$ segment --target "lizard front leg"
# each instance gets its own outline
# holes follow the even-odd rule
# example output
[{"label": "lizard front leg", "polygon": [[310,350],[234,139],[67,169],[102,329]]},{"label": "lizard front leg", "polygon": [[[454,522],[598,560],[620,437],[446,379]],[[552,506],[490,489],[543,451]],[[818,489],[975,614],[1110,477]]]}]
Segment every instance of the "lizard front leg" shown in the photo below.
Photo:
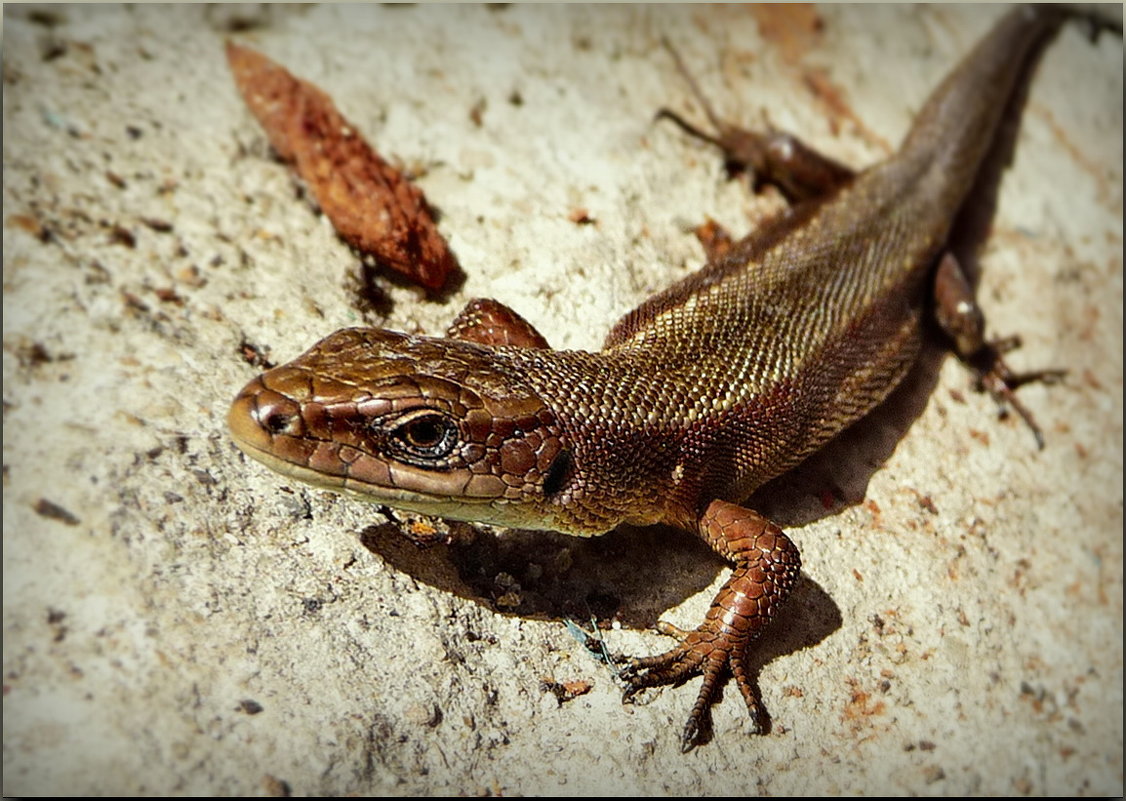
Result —
[{"label": "lizard front leg", "polygon": [[682,736],[682,748],[687,751],[695,744],[703,721],[724,671],[730,669],[757,728],[761,711],[745,667],[745,656],[748,645],[765,628],[790,593],[800,571],[800,558],[796,547],[777,526],[756,512],[725,501],[717,500],[710,503],[697,523],[699,535],[718,553],[733,564],[733,573],[714,599],[701,625],[691,632],[679,632],[667,624],[662,630],[680,634],[682,638],[678,645],[661,655],[630,660],[623,674],[630,686],[629,695],[645,687],[676,683],[696,674],[703,675],[703,682]]},{"label": "lizard front leg", "polygon": [[542,349],[551,349],[546,339],[525,319],[507,306],[493,299],[478,298],[469,301],[447,330],[447,337],[492,346],[512,346]]}]

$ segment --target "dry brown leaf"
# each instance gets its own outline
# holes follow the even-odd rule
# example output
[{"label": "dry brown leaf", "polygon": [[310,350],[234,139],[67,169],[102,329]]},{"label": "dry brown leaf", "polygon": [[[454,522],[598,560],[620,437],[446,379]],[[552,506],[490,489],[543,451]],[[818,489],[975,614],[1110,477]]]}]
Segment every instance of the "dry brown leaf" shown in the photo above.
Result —
[{"label": "dry brown leaf", "polygon": [[329,96],[312,84],[297,78],[267,57],[251,49],[228,42],[227,56],[237,86],[252,113],[264,128],[273,148],[284,160],[292,164],[341,238],[355,249],[429,289],[441,289],[457,262],[437,228],[424,194],[399,171],[384,161],[337,109]]}]

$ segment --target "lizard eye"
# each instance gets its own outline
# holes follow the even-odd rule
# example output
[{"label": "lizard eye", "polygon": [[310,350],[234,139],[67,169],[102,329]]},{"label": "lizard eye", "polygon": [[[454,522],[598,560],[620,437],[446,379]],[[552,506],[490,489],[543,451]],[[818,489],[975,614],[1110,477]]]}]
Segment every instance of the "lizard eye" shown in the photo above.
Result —
[{"label": "lizard eye", "polygon": [[449,455],[458,443],[458,429],[456,423],[441,413],[427,410],[402,420],[390,433],[392,440],[410,456],[425,459],[438,459]]}]

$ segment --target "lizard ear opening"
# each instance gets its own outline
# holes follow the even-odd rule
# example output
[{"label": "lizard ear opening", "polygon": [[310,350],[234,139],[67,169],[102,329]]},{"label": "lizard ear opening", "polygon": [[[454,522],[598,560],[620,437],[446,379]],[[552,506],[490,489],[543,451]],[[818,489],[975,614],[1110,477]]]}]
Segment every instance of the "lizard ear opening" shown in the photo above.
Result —
[{"label": "lizard ear opening", "polygon": [[572,462],[570,451],[562,448],[553,460],[545,476],[543,484],[543,490],[545,497],[550,497],[559,492],[568,481],[572,473]]}]

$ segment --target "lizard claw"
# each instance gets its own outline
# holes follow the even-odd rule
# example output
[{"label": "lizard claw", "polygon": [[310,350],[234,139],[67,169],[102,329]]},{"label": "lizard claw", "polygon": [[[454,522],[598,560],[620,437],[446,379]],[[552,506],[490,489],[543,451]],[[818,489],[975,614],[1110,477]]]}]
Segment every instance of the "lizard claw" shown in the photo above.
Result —
[{"label": "lizard claw", "polygon": [[698,673],[704,679],[681,736],[681,748],[684,753],[696,746],[707,729],[708,713],[724,674],[730,670],[748,708],[756,733],[762,733],[761,709],[745,667],[744,654],[750,639],[728,630],[717,631],[706,623],[695,630],[687,632],[667,624],[659,624],[663,632],[681,637],[681,643],[662,654],[646,657],[623,659],[627,665],[620,675],[627,683],[624,700],[629,700],[642,689],[669,684],[680,684]]},{"label": "lizard claw", "polygon": [[1020,346],[1020,339],[1016,336],[987,343],[971,360],[978,374],[978,385],[992,396],[998,403],[1015,411],[1030,429],[1037,443],[1038,449],[1043,449],[1045,444],[1042,431],[1030,411],[1017,397],[1015,390],[1025,384],[1036,382],[1051,384],[1057,383],[1065,377],[1067,370],[1051,369],[1015,374],[1005,362],[1002,354],[1011,351]]},{"label": "lizard claw", "polygon": [[749,644],[769,622],[794,585],[800,569],[800,558],[794,545],[776,525],[754,511],[716,499],[708,505],[698,521],[698,532],[717,552],[734,562],[733,573],[713,600],[701,626],[686,632],[668,624],[659,624],[659,629],[680,639],[679,643],[661,655],[631,659],[620,675],[627,683],[626,700],[642,688],[668,684],[679,684],[696,675],[702,675],[702,683],[681,738],[682,749],[687,752],[703,739],[709,709],[723,677],[728,670],[734,677],[758,734],[765,730],[761,708],[744,660]]}]

